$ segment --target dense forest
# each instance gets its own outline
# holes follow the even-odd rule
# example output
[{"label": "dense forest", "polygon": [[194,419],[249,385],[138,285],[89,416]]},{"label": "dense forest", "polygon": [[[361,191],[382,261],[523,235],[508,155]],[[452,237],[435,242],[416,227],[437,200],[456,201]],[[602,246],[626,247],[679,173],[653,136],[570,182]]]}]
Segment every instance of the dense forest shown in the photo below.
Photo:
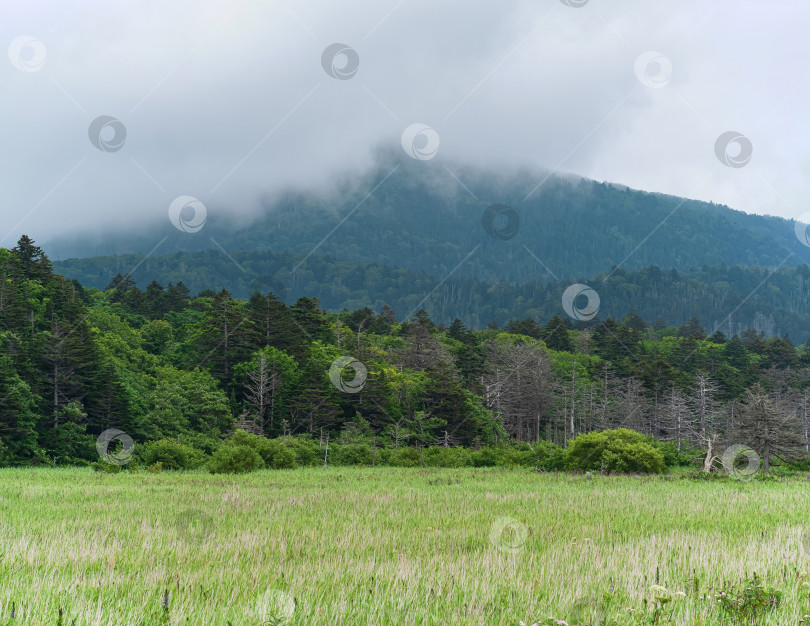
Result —
[{"label": "dense forest", "polygon": [[572,324],[556,299],[556,313],[540,321],[531,317],[473,331],[458,320],[437,326],[423,309],[403,320],[390,307],[326,313],[315,298],[300,297],[289,307],[272,293],[254,293],[244,301],[223,290],[191,294],[182,282],[138,287],[129,275],[113,275],[105,289],[87,288],[54,272],[50,260],[32,240],[23,236],[13,250],[0,249],[0,338],[0,459],[4,465],[81,463],[94,461],[97,435],[111,427],[127,432],[137,444],[169,439],[209,455],[236,429],[265,437],[306,437],[348,444],[360,441],[391,447],[464,446],[474,448],[504,442],[551,442],[562,445],[578,434],[609,428],[630,428],[683,450],[731,441],[750,445],[768,458],[797,459],[806,448],[810,423],[810,353],[787,338],[769,337],[751,328],[729,336],[718,330],[709,335],[696,317],[677,327],[660,320],[650,326],[633,310],[620,317]]}]

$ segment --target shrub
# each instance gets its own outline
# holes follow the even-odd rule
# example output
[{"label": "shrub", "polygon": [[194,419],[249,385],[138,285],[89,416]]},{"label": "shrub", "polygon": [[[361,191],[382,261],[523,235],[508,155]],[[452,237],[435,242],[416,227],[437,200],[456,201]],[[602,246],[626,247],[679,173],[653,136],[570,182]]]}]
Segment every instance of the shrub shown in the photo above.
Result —
[{"label": "shrub", "polygon": [[766,586],[755,573],[754,576],[736,585],[732,585],[729,590],[722,590],[715,596],[722,614],[727,615],[738,622],[751,624],[764,622],[766,614],[778,608],[782,602],[783,592],[777,588]]},{"label": "shrub", "polygon": [[322,464],[324,452],[319,446],[319,442],[304,435],[293,437],[288,437],[284,440],[284,444],[294,453],[296,464],[302,466],[316,466]]},{"label": "shrub", "polygon": [[108,473],[118,473],[122,471],[122,466],[106,462],[107,461],[98,461],[91,464],[92,469],[97,472]]},{"label": "shrub", "polygon": [[296,457],[295,452],[288,447],[279,439],[268,440],[266,445],[260,454],[265,462],[266,466],[273,469],[292,469],[296,467]]},{"label": "shrub", "polygon": [[264,463],[260,455],[251,447],[244,445],[235,445],[227,444],[220,447],[212,456],[208,464],[209,471],[214,474],[221,473],[247,473],[262,468]]},{"label": "shrub", "polygon": [[565,450],[561,447],[551,442],[545,441],[539,441],[532,444],[534,456],[534,465],[537,469],[545,471],[559,471],[565,469]]},{"label": "shrub", "polygon": [[651,444],[662,453],[666,467],[671,467],[688,466],[695,457],[705,456],[700,450],[684,445],[679,452],[677,445],[673,442],[664,442],[656,441]]},{"label": "shrub", "polygon": [[425,450],[425,465],[433,467],[443,467],[452,468],[472,466],[471,454],[469,450],[465,448],[456,448],[435,446],[431,446]]},{"label": "shrub", "polygon": [[421,458],[418,450],[412,447],[402,447],[398,449],[391,451],[388,461],[389,465],[397,467],[417,467],[421,466]]},{"label": "shrub", "polygon": [[372,465],[373,459],[373,451],[370,445],[361,443],[359,444],[330,444],[328,460],[330,464],[347,466],[358,465]]},{"label": "shrub", "polygon": [[499,457],[497,449],[491,446],[487,446],[475,451],[471,453],[471,462],[474,467],[493,467],[498,465]]},{"label": "shrub", "polygon": [[685,480],[716,481],[725,481],[730,480],[729,474],[724,471],[722,472],[705,472],[702,470],[695,469],[695,470],[681,474],[679,478]]},{"label": "shrub", "polygon": [[565,465],[567,469],[582,471],[595,470],[602,470],[606,472],[633,473],[661,473],[665,470],[664,455],[652,445],[651,440],[640,433],[627,429],[617,429],[579,435],[570,442],[565,452]]},{"label": "shrub", "polygon": [[160,463],[164,470],[182,470],[200,467],[205,461],[204,455],[199,451],[185,444],[173,439],[166,438],[148,443],[139,449],[140,457],[147,466],[151,466]]},{"label": "shrub", "polygon": [[287,469],[294,468],[296,464],[295,453],[291,450],[279,439],[271,439],[258,435],[250,434],[242,430],[237,430],[232,437],[227,440],[225,445],[245,446],[254,450],[261,458],[264,464],[267,468],[278,469]]},{"label": "shrub", "polygon": [[518,444],[509,446],[502,446],[498,448],[498,466],[511,467],[530,467],[534,465],[534,454],[531,448],[526,444]]}]

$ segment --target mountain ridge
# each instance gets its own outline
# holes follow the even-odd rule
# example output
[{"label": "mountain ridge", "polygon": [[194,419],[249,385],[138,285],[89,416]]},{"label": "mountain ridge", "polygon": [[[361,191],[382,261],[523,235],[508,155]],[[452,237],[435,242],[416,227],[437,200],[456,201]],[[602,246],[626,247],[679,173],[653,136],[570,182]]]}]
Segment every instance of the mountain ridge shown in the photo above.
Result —
[{"label": "mountain ridge", "polygon": [[[472,327],[522,317],[546,317],[560,311],[557,294],[546,304],[541,299],[575,281],[607,284],[630,271],[630,284],[640,272],[676,270],[682,276],[669,287],[678,290],[679,280],[700,282],[713,307],[698,306],[694,314],[710,327],[732,312],[751,324],[757,315],[773,319],[772,333],[810,334],[810,309],[805,309],[803,264],[810,262],[810,250],[797,239],[790,219],[749,214],[725,206],[566,175],[451,164],[415,161],[390,150],[381,150],[377,167],[354,176],[336,177],[330,192],[287,190],[276,195],[249,225],[235,223],[215,212],[199,233],[183,233],[167,224],[140,240],[133,234],[123,243],[114,234],[107,244],[117,251],[140,248],[142,253],[66,258],[57,251],[56,270],[102,290],[116,273],[132,273],[137,284],[183,282],[194,291],[227,289],[240,298],[254,291],[271,291],[286,299],[315,294],[329,310],[388,304],[403,316],[422,306],[443,322],[458,317]],[[656,312],[628,292],[616,297],[621,306],[604,304],[599,316],[640,308],[650,324],[659,316],[677,325],[687,312],[674,301],[653,297],[662,307]],[[778,291],[793,304],[779,303],[761,272],[786,267]],[[652,285],[624,286],[631,291],[644,292]],[[515,302],[504,302],[503,293],[515,293]],[[763,295],[751,290],[762,281]]]}]

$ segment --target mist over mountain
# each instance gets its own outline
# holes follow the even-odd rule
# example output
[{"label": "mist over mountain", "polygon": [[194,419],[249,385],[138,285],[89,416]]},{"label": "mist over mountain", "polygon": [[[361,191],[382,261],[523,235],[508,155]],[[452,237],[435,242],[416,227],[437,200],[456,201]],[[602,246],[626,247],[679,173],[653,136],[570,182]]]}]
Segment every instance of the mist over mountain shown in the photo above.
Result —
[{"label": "mist over mountain", "polygon": [[[736,332],[736,325],[759,326],[769,334],[810,334],[804,270],[789,270],[810,261],[810,249],[798,242],[791,222],[782,218],[748,214],[720,205],[631,189],[621,185],[527,170],[490,170],[458,164],[435,169],[391,149],[380,149],[378,168],[336,179],[331,188],[314,192],[291,189],[267,201],[263,213],[242,224],[222,213],[213,212],[201,230],[185,234],[167,222],[135,234],[113,233],[104,239],[60,239],[46,245],[57,270],[87,286],[104,289],[116,274],[129,274],[143,288],[153,280],[163,284],[182,282],[193,291],[228,289],[237,298],[270,291],[290,302],[301,296],[317,296],[327,310],[392,307],[403,317],[423,307],[439,321],[448,323],[457,316],[472,327],[528,317],[544,320],[560,312],[560,294],[571,281],[591,282],[603,298],[599,316],[622,315],[634,308],[651,324],[659,317],[676,326],[695,315],[707,326]],[[781,268],[762,293],[751,293],[770,271]]]},{"label": "mist over mountain", "polygon": [[[451,273],[492,282],[569,279],[597,274],[618,265],[630,270],[648,266],[682,270],[715,264],[777,266],[792,252],[791,265],[810,260],[810,250],[796,240],[791,222],[782,218],[746,214],[720,205],[630,189],[623,186],[528,170],[489,170],[457,163],[438,168],[408,158],[400,150],[380,149],[377,168],[336,180],[330,190],[321,193],[290,189],[267,200],[261,214],[240,225],[231,214],[211,212],[203,230],[188,234],[173,228],[168,219],[139,233],[113,232],[99,238],[83,237],[45,242],[52,258],[59,259],[131,253],[162,255],[202,249],[291,253],[299,270],[306,270],[306,258],[312,253],[329,255],[339,260],[381,264],[443,276]],[[489,235],[481,222],[487,207],[499,203],[515,211],[514,232],[500,239]],[[495,221],[495,230],[506,225]]]}]

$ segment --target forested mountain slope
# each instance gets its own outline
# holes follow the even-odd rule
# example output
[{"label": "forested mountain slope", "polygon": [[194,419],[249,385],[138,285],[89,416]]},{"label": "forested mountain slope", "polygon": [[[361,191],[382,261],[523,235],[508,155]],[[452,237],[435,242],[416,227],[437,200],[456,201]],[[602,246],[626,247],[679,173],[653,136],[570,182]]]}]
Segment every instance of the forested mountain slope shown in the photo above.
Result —
[{"label": "forested mountain slope", "polygon": [[[796,239],[791,222],[780,218],[745,214],[721,205],[634,190],[621,186],[536,171],[490,170],[458,164],[414,161],[395,151],[380,150],[377,167],[361,174],[346,175],[318,193],[291,189],[265,200],[261,213],[247,224],[235,221],[225,212],[211,207],[205,227],[195,234],[179,232],[167,220],[141,232],[106,232],[97,238],[86,236],[56,239],[47,246],[55,259],[149,252],[159,243],[156,256],[203,249],[290,254],[288,270],[307,271],[311,252],[341,261],[382,265],[443,276],[475,277],[490,284],[504,279],[512,283],[594,276],[617,265],[630,270],[648,266],[684,270],[706,265],[777,266],[791,254],[788,265],[810,262],[810,250]],[[487,207],[499,203],[515,211],[514,231],[501,238],[491,237],[482,223]],[[506,225],[496,221],[496,230]]]}]

